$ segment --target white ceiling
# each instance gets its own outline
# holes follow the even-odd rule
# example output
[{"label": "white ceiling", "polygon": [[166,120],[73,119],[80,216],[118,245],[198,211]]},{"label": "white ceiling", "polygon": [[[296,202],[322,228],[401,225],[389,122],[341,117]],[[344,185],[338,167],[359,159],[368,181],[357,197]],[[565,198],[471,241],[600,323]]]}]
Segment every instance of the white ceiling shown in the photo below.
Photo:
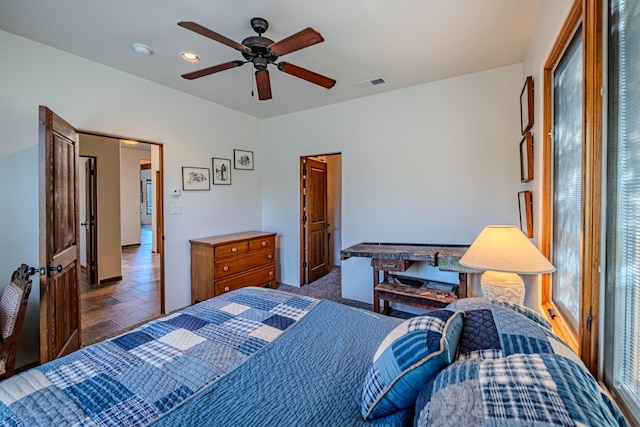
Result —
[{"label": "white ceiling", "polygon": [[[442,79],[522,62],[528,41],[533,31],[542,0],[325,0],[314,3],[295,0],[0,0],[0,29],[22,36],[94,61],[260,118],[267,118]],[[273,99],[263,102],[252,96],[253,68],[249,64],[191,81],[180,78],[181,74],[233,60],[243,59],[238,51],[178,26],[178,21],[194,21],[238,42],[254,34],[249,22],[253,16],[268,19],[269,29],[264,35],[276,42],[308,26],[323,34],[324,42],[287,55],[280,59],[338,80],[335,87],[328,90],[279,71],[274,67],[269,67]],[[354,83],[384,76],[389,83],[380,86],[361,88]],[[188,50],[197,52],[203,60],[198,63],[188,63],[179,58],[179,53]],[[150,46],[153,52],[150,56],[136,55],[132,47],[135,41]]]}]

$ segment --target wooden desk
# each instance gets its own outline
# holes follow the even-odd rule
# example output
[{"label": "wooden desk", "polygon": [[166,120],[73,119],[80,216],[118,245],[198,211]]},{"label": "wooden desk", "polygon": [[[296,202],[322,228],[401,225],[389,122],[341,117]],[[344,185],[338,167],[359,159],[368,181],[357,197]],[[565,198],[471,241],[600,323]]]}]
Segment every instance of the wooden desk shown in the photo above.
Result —
[{"label": "wooden desk", "polygon": [[[371,264],[373,268],[374,312],[380,312],[380,299],[384,300],[384,312],[388,312],[390,302],[396,302],[426,308],[438,308],[459,298],[467,297],[467,274],[478,271],[460,265],[458,261],[468,249],[468,245],[409,244],[403,243],[373,243],[365,242],[352,246],[341,251],[341,259],[345,260],[351,257],[371,258]],[[391,272],[404,272],[415,262],[423,262],[431,266],[437,267],[440,271],[457,272],[459,276],[459,283],[453,294],[434,291],[423,286],[418,288],[401,284],[395,284]],[[383,281],[380,283],[380,272],[383,272]]]}]

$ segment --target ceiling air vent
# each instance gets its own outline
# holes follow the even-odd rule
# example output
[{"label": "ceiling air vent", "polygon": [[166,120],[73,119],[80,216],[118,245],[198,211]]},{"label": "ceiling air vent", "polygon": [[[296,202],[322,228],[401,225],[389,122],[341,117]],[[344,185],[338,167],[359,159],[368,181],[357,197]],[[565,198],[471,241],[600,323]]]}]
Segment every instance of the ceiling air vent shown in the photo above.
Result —
[{"label": "ceiling air vent", "polygon": [[368,80],[361,81],[356,83],[356,86],[363,88],[373,86],[377,86],[382,85],[387,83],[387,80],[382,76]]}]

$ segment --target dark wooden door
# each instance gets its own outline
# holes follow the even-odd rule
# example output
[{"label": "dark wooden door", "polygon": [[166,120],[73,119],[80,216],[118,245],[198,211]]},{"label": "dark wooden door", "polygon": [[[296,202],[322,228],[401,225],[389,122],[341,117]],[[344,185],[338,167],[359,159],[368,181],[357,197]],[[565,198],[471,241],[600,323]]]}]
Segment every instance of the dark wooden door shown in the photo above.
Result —
[{"label": "dark wooden door", "polygon": [[307,159],[306,172],[306,214],[307,218],[306,225],[306,247],[308,275],[308,282],[310,283],[327,274],[330,270],[328,240],[327,201],[327,164],[313,159]]},{"label": "dark wooden door", "polygon": [[89,284],[97,284],[97,274],[98,268],[97,261],[97,225],[96,221],[97,205],[97,190],[96,159],[92,157],[87,159],[85,166],[85,224],[84,222],[86,238],[86,260],[87,264],[86,271],[87,277]]},{"label": "dark wooden door", "polygon": [[47,273],[40,278],[40,362],[44,363],[79,349],[81,341],[80,335],[79,286],[80,275],[79,226],[79,210],[78,141],[76,129],[47,108],[41,106],[39,110],[39,165],[40,259],[41,265],[47,267]]}]

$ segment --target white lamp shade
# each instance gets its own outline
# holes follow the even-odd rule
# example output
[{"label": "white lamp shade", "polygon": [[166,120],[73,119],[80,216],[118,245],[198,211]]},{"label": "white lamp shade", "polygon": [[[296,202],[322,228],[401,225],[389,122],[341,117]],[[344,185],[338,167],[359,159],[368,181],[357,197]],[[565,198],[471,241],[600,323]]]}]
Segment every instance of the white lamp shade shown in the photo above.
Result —
[{"label": "white lamp shade", "polygon": [[490,225],[485,227],[460,260],[461,265],[476,269],[523,274],[530,274],[549,273],[555,271],[555,268],[531,242],[518,227],[510,225]]}]

